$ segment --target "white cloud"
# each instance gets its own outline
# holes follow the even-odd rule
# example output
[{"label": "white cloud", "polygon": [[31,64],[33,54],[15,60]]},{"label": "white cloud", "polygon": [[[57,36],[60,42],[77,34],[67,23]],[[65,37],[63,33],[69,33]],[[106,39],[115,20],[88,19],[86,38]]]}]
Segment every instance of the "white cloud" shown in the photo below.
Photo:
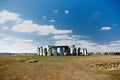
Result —
[{"label": "white cloud", "polygon": [[37,31],[39,35],[50,35],[55,29],[56,28],[52,25],[41,25],[40,27],[39,25],[38,31]]},{"label": "white cloud", "polygon": [[[73,35],[69,36],[71,35],[55,35],[51,38],[55,40],[55,45],[65,45],[72,46],[73,45],[78,46],[82,48],[87,48],[88,50],[88,52],[119,52],[120,50],[120,40],[116,41],[113,41],[108,44],[104,45],[101,45],[92,41],[86,40],[84,38],[85,36],[81,37],[78,37],[76,34],[73,38]],[[87,38],[90,38],[88,37],[86,35],[86,39]]]},{"label": "white cloud", "polygon": [[40,35],[47,35],[51,33],[54,29],[55,27],[52,25],[39,25],[32,22],[34,21],[28,20],[25,21],[19,24],[13,26],[12,30],[16,32],[22,32],[27,33],[36,32]]},{"label": "white cloud", "polygon": [[75,45],[75,41],[73,40],[56,40],[55,45],[59,45],[60,46],[65,45],[70,46]]},{"label": "white cloud", "polygon": [[90,36],[86,36],[80,35],[72,35],[72,37],[77,39],[82,38],[90,38]]},{"label": "white cloud", "polygon": [[111,27],[103,27],[100,29],[101,31],[106,30],[111,30],[113,28]]},{"label": "white cloud", "polygon": [[69,14],[69,10],[65,10],[65,12],[64,10],[65,14]]},{"label": "white cloud", "polygon": [[53,36],[52,39],[57,40],[79,40],[81,38],[90,38],[88,36],[76,35],[64,34],[66,35],[62,34],[64,35],[57,35],[57,34]]},{"label": "white cloud", "polygon": [[9,12],[6,10],[4,10],[0,12],[0,24],[2,24],[8,21],[14,21],[18,23],[19,22],[23,19],[19,18],[20,15],[16,13]]},{"label": "white cloud", "polygon": [[56,40],[55,46],[56,45],[67,45],[71,46],[74,45],[79,46],[83,48],[85,47],[89,49],[88,47],[93,47],[91,46],[98,45],[96,43],[85,40],[76,40],[69,39],[65,40]]},{"label": "white cloud", "polygon": [[52,39],[57,40],[67,40],[68,38],[68,40],[73,38],[68,35],[54,35],[52,38]]},{"label": "white cloud", "polygon": [[11,29],[7,26],[5,26],[0,29],[2,30],[9,30]]},{"label": "white cloud", "polygon": [[53,19],[51,20],[49,20],[49,22],[54,23],[56,21]]},{"label": "white cloud", "polygon": [[1,38],[0,43],[0,52],[5,52],[18,53],[32,53],[36,52],[36,46],[34,42],[32,41],[34,40],[31,40],[27,39],[29,40],[24,39],[16,38],[18,37],[9,36],[4,34],[0,34],[0,40]]},{"label": "white cloud", "polygon": [[88,52],[120,52],[120,42],[108,43],[110,44],[103,45],[97,44],[97,43],[86,40],[76,40],[68,39],[66,40],[56,40],[55,45],[66,45],[70,46],[74,45],[82,48],[87,48],[88,50]]},{"label": "white cloud", "polygon": [[[72,32],[71,30],[64,30],[56,29],[55,26],[51,25],[40,25],[35,23],[34,24],[32,20],[25,20],[21,18],[20,19],[20,15],[16,13],[10,12],[6,10],[4,10],[0,12],[0,23],[4,24],[8,21],[12,21],[14,23],[15,21],[15,23],[12,28],[11,30],[9,27],[7,27],[7,26],[2,28],[2,30],[10,30],[14,31],[15,32],[30,33],[35,32],[39,35],[43,35],[56,34],[68,34]],[[50,20],[50,22],[55,22],[55,20]],[[42,17],[45,19],[48,17],[44,16]]]},{"label": "white cloud", "polygon": [[44,35],[55,34],[66,34],[71,33],[71,30],[61,30],[55,29],[55,26],[51,25],[41,25],[34,23],[32,23],[34,22],[30,20],[26,20],[21,23],[17,24],[12,27],[12,30],[16,32],[22,32],[27,33],[36,32],[40,35]]},{"label": "white cloud", "polygon": [[[97,52],[114,51],[120,51],[120,43],[119,39],[118,41],[113,41],[108,44],[104,45],[101,45],[92,41],[86,40],[85,39],[85,38],[89,38],[89,36],[79,35],[74,35],[72,32],[72,30],[67,30],[55,29],[57,28],[53,25],[40,25],[36,23],[35,23],[31,20],[25,20],[21,18],[20,19],[20,15],[16,13],[9,12],[6,10],[4,10],[0,12],[0,24],[4,24],[8,21],[11,21],[16,23],[11,27],[13,28],[11,28],[7,26],[2,27],[1,29],[4,30],[11,30],[15,32],[28,33],[32,33],[34,32],[38,34],[39,35],[48,35],[52,34],[54,36],[51,38],[55,40],[55,45],[68,45],[72,46],[73,45],[80,46],[81,48],[85,48],[85,47],[87,48],[89,52]],[[27,39],[29,40],[24,39],[16,38],[18,37],[9,36],[2,34],[0,34],[0,52],[27,52],[25,53],[32,52],[36,52],[36,45],[34,44],[36,44],[33,40]],[[99,30],[110,30],[113,28],[109,27],[103,27]],[[69,14],[69,11],[67,10],[64,11],[66,12],[64,13]],[[46,19],[46,16],[44,16],[44,19]],[[51,22],[55,22],[54,20]]]},{"label": "white cloud", "polygon": [[71,34],[72,32],[72,30],[59,30],[55,29],[52,33],[53,34]]},{"label": "white cloud", "polygon": [[12,30],[16,32],[36,32],[37,29],[38,31],[39,25],[35,24],[30,20],[25,20],[27,21],[23,21],[22,23],[17,24],[13,26]]},{"label": "white cloud", "polygon": [[92,51],[99,50],[94,46],[98,46],[98,44],[88,40],[85,40],[85,38],[90,38],[87,36],[80,35],[76,35],[68,34],[70,35],[66,34],[67,35],[55,35],[51,38],[55,40],[55,45],[65,45],[72,46],[73,45],[78,46],[82,48],[87,48],[89,52]]}]

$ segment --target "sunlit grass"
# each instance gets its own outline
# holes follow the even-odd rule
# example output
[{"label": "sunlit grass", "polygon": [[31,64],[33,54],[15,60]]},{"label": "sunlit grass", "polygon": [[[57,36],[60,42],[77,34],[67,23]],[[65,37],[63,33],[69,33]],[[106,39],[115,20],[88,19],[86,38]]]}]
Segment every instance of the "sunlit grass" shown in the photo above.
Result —
[{"label": "sunlit grass", "polygon": [[[0,80],[120,80],[120,71],[108,71],[92,70],[87,66],[86,65],[95,61],[97,62],[102,61],[106,61],[119,59],[120,61],[120,56],[49,56],[43,57],[45,56],[37,56],[33,55],[35,56],[0,56]],[[38,60],[38,62],[34,63],[27,63],[26,61],[31,59]]]}]

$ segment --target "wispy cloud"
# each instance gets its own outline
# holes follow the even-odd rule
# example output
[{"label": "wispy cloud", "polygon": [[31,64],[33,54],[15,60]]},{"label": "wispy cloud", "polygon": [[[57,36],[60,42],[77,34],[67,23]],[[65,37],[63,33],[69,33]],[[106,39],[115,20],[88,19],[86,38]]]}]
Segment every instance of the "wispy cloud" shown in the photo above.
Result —
[{"label": "wispy cloud", "polygon": [[0,39],[1,37],[0,44],[0,52],[11,52],[12,54],[12,52],[16,53],[14,52],[19,53],[24,53],[22,52],[26,53],[29,53],[36,52],[36,46],[34,42],[32,41],[34,40],[27,39],[23,39],[11,36],[6,35],[4,34],[0,34]]},{"label": "wispy cloud", "polygon": [[56,35],[63,34],[72,34],[72,30],[60,30],[56,29],[51,33],[54,34],[58,34]]},{"label": "wispy cloud", "polygon": [[112,24],[113,27],[119,27],[119,24]]},{"label": "wispy cloud", "polygon": [[10,30],[10,28],[11,27],[5,26],[0,29],[2,30]]},{"label": "wispy cloud", "polygon": [[51,19],[53,20],[49,20],[50,23],[53,23],[57,20]]},{"label": "wispy cloud", "polygon": [[103,27],[99,30],[102,31],[104,31],[107,30],[105,31],[110,30],[113,28],[111,27]]},{"label": "wispy cloud", "polygon": [[52,39],[57,40],[77,40],[86,38],[90,38],[88,36],[78,35],[67,34],[65,35],[57,35],[57,34],[53,36]]}]

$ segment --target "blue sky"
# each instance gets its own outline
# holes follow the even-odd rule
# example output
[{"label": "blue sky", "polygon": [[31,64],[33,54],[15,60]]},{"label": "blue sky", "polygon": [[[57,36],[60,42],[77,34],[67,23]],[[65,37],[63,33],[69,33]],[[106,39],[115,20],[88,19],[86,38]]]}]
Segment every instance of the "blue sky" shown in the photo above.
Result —
[{"label": "blue sky", "polygon": [[120,51],[120,35],[119,37],[120,31],[120,1],[118,0],[71,0],[69,1],[61,0],[13,0],[0,0],[0,48],[0,52],[19,52],[17,53],[26,52],[30,53],[32,52],[36,52],[36,48],[37,46],[58,45],[70,45],[68,46],[74,45],[79,46],[82,48],[87,48],[89,52],[93,51],[94,52],[100,52],[111,51],[115,52],[116,51]]}]

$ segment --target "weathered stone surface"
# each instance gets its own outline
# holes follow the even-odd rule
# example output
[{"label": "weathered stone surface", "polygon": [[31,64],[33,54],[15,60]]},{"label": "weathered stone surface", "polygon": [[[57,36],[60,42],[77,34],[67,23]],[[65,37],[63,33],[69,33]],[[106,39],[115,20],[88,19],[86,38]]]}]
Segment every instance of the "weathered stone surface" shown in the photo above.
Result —
[{"label": "weathered stone surface", "polygon": [[43,47],[40,47],[40,56],[43,56]]},{"label": "weathered stone surface", "polygon": [[25,62],[30,63],[34,63],[39,61],[37,60],[28,60]]},{"label": "weathered stone surface", "polygon": [[83,54],[86,55],[87,55],[87,49],[85,47],[83,50]]},{"label": "weathered stone surface", "polygon": [[40,55],[40,49],[41,48],[37,47],[37,55],[41,56]]},{"label": "weathered stone surface", "polygon": [[[60,56],[61,54],[61,56],[65,55],[63,56],[67,55],[65,56],[72,55],[76,55],[74,56],[78,55],[81,55],[82,53],[81,51],[80,53],[81,49],[80,47],[76,47],[73,45],[72,47],[66,46],[53,46],[49,45],[48,48],[43,48],[42,46],[37,48],[37,54],[40,56]],[[83,52],[84,53],[82,54],[87,55],[87,49],[85,48],[84,47]]]},{"label": "weathered stone surface", "polygon": [[44,51],[45,56],[47,56],[47,52],[48,54],[47,49],[48,48],[45,48]]}]

